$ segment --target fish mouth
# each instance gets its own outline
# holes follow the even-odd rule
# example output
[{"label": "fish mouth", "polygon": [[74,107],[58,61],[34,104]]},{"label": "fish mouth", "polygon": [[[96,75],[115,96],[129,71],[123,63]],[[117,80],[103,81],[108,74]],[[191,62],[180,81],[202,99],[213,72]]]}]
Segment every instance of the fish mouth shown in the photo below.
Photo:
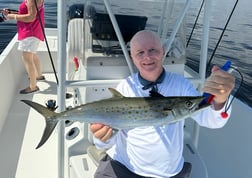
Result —
[{"label": "fish mouth", "polygon": [[205,104],[201,106],[199,106],[195,109],[196,111],[199,110],[206,108],[210,106],[211,106],[211,104],[207,104],[209,103]]},{"label": "fish mouth", "polygon": [[202,104],[202,101],[206,98],[202,96],[200,97],[196,97],[198,98],[193,99],[195,103],[194,109],[192,110],[197,111],[198,111],[208,107],[212,104],[206,103]]},{"label": "fish mouth", "polygon": [[[202,105],[200,101],[196,108],[195,111],[197,111],[208,107],[212,105],[208,103],[203,104]],[[202,98],[202,99],[201,102],[202,101],[206,98]]]}]

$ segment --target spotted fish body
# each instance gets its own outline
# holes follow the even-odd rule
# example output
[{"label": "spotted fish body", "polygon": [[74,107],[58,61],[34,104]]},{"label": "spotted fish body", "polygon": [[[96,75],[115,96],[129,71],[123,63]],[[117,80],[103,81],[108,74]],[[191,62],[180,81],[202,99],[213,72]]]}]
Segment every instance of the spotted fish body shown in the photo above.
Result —
[{"label": "spotted fish body", "polygon": [[60,113],[56,113],[37,103],[31,101],[25,100],[21,100],[36,110],[44,116],[46,120],[46,127],[43,135],[37,147],[38,148],[43,145],[50,136],[55,127],[57,123],[60,119],[85,122],[88,123],[99,123],[110,126],[115,129],[133,128],[137,127],[146,126],[159,126],[172,123],[187,118],[192,114],[196,112],[201,110],[210,105],[206,105],[199,107],[198,105],[204,98],[200,96],[178,97],[166,97],[162,96],[154,97],[125,97],[115,90],[110,88],[111,93],[114,94],[112,98],[97,101],[90,103],[85,104]]}]

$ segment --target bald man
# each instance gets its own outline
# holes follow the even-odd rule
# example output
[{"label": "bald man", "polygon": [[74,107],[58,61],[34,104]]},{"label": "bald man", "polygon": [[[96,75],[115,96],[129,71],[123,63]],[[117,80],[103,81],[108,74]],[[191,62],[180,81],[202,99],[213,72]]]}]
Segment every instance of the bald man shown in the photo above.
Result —
[{"label": "bald man", "polygon": [[[175,123],[158,127],[150,127],[150,126],[119,130],[115,136],[111,137],[113,129],[108,126],[100,124],[91,124],[90,129],[94,136],[94,142],[97,148],[107,148],[107,154],[100,162],[94,178],[140,178],[144,177],[181,178],[188,176],[188,173],[183,169],[184,165],[183,151],[184,121],[179,121]],[[200,95],[190,82],[182,76],[165,70],[162,64],[162,60],[164,56],[164,49],[159,37],[153,32],[148,30],[143,30],[135,34],[130,43],[131,49],[131,57],[135,66],[139,71],[120,82],[116,89],[126,97],[148,97],[151,90],[159,93],[164,96],[196,96]],[[221,119],[221,112],[223,112],[230,93],[234,87],[235,79],[233,76],[215,66],[212,70],[212,74],[206,81],[202,90],[204,92],[210,93],[215,96],[212,102],[212,106],[198,114],[192,117],[201,126],[212,128],[220,128],[224,126],[228,119]],[[231,109],[226,112],[230,113]]]}]

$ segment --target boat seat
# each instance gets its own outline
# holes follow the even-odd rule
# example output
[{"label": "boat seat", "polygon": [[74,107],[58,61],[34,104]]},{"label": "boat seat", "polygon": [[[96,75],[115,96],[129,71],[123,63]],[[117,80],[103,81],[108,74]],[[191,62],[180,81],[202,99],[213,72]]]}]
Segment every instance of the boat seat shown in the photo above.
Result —
[{"label": "boat seat", "polygon": [[84,34],[83,25],[83,19],[81,18],[73,18],[75,19],[71,19],[68,24],[68,39],[67,48],[68,56],[68,60],[72,60],[76,55],[78,58],[82,58],[83,54],[83,32]]},{"label": "boat seat", "polygon": [[99,162],[106,154],[106,149],[97,149],[95,145],[92,145],[87,148],[87,153],[88,155],[96,166],[98,166]]}]

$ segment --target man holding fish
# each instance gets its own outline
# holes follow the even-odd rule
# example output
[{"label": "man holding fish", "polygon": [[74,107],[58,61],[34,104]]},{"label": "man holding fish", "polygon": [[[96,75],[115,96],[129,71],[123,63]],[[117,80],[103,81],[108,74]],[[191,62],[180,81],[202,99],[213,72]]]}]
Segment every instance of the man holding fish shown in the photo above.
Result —
[{"label": "man holding fish", "polygon": [[[113,129],[107,125],[96,123],[91,124],[90,129],[94,136],[94,142],[98,148],[107,148],[107,154],[100,162],[99,166],[95,174],[95,178],[111,177],[112,178],[135,178],[148,177],[183,178],[183,173],[184,159],[182,155],[183,150],[184,120],[180,120],[171,124],[160,126],[147,126],[130,129],[120,129],[117,134],[113,136]],[[150,93],[158,93],[164,96],[196,96],[200,95],[190,82],[182,76],[163,70],[162,62],[165,52],[159,37],[154,33],[146,29],[135,34],[130,43],[131,49],[131,56],[133,61],[139,72],[128,77],[119,84],[116,89],[124,96],[129,97],[148,97]],[[228,98],[235,84],[235,78],[230,74],[222,70],[216,66],[213,66],[211,75],[204,84],[202,91],[214,95],[211,106],[199,113],[191,116],[199,125],[210,128],[222,128],[226,123],[229,118],[223,119],[220,114],[225,111],[230,115],[231,109],[225,110],[225,105],[228,104]]]}]

